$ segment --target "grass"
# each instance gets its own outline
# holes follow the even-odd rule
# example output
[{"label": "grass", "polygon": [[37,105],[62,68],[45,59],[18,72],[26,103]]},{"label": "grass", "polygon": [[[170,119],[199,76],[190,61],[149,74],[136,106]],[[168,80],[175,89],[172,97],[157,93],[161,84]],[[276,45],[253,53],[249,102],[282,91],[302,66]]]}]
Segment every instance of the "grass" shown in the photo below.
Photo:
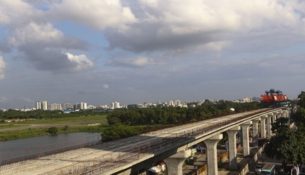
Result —
[{"label": "grass", "polygon": [[8,128],[20,128],[37,126],[39,129],[39,126],[44,127],[51,125],[63,125],[78,126],[82,126],[86,125],[99,123],[101,125],[108,125],[106,117],[106,115],[91,115],[87,116],[71,117],[67,117],[44,119],[34,119],[26,120],[21,122],[1,123],[0,124],[0,131],[1,133],[1,129]]},{"label": "grass", "polygon": [[101,125],[107,125],[107,122],[106,115],[88,115],[88,116],[70,117],[66,117],[47,119],[28,120],[27,120],[23,122],[20,122],[20,124],[62,124],[79,125],[85,125],[95,123],[101,123]]},{"label": "grass", "polygon": [[[66,133],[85,132],[104,133],[103,136],[103,141],[108,141],[131,136],[159,129],[161,129],[169,126],[159,125],[149,125],[129,126],[125,125],[117,126],[90,126],[70,127],[68,124],[66,129],[65,126],[61,127],[57,127],[58,131],[58,134]],[[48,131],[47,133],[48,128],[26,128],[28,129],[16,130],[12,130],[4,132],[0,132],[0,141],[6,141],[24,138],[28,138],[32,137],[48,135]]]},{"label": "grass", "polygon": [[[62,133],[85,132],[100,132],[108,126],[106,115],[89,115],[91,116],[68,117],[57,118],[51,119],[44,119],[28,120],[20,122],[6,123],[0,123],[0,141],[14,140],[17,139],[33,137],[38,136],[48,135],[47,130],[50,127],[58,127],[58,134]],[[90,126],[90,124],[96,124],[100,124],[97,126]]]},{"label": "grass", "polygon": [[[5,141],[32,137],[48,135],[49,133],[47,132],[48,128],[52,127],[56,127],[58,130],[58,134],[64,133],[87,132],[103,133],[103,140],[108,141],[131,136],[155,130],[165,128],[171,125],[139,125],[135,126],[121,125],[114,125],[112,126],[108,125],[106,115],[89,115],[91,116],[68,117],[57,118],[51,119],[44,119],[28,120],[20,122],[6,123],[0,123],[0,141]],[[98,123],[101,124],[96,126],[91,124],[95,124]]]}]

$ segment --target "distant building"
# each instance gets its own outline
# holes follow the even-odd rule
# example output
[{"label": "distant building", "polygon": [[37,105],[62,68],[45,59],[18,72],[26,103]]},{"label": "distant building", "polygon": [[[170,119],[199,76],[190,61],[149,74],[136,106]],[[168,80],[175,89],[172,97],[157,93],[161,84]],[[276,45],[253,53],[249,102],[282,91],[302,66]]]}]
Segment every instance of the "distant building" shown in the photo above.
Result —
[{"label": "distant building", "polygon": [[42,101],[42,110],[48,110],[48,102],[46,101]]},{"label": "distant building", "polygon": [[62,106],[63,110],[66,111],[72,111],[74,108],[73,104],[69,103],[64,103]]},{"label": "distant building", "polygon": [[96,106],[92,105],[87,105],[87,109],[96,109]]},{"label": "distant building", "polygon": [[244,98],[236,100],[232,101],[234,102],[239,103],[248,103],[253,102],[253,99],[250,97],[244,97]]},{"label": "distant building", "polygon": [[112,102],[111,107],[111,109],[116,109],[121,108],[120,103],[116,101],[114,102]]},{"label": "distant building", "polygon": [[81,110],[85,110],[89,108],[87,108],[87,103],[85,102],[81,102],[80,104],[80,108]]},{"label": "distant building", "polygon": [[40,101],[36,102],[36,108],[37,110],[41,110],[42,109],[42,105]]},{"label": "distant building", "polygon": [[57,103],[54,103],[50,104],[50,110],[63,110],[62,105]]},{"label": "distant building", "polygon": [[79,104],[74,105],[74,109],[75,111],[82,110],[87,110],[88,109],[87,104],[86,102],[82,102]]},{"label": "distant building", "polygon": [[48,110],[48,102],[46,101],[38,101],[36,104],[36,109],[39,110]]}]

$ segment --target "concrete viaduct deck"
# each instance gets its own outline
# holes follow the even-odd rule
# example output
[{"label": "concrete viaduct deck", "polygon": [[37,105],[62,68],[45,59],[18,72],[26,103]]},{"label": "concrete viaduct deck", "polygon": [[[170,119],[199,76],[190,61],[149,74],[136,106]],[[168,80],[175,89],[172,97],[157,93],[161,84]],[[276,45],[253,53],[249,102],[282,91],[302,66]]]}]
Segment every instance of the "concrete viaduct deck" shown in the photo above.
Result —
[{"label": "concrete viaduct deck", "polygon": [[[17,175],[38,175],[47,174],[51,175],[72,174],[134,174],[137,170],[133,170],[138,165],[147,162],[156,162],[164,159],[168,168],[168,174],[180,175],[182,173],[181,162],[184,161],[188,154],[187,150],[193,146],[201,142],[205,142],[207,149],[208,175],[217,175],[217,150],[216,146],[218,141],[222,139],[222,133],[227,132],[229,141],[229,163],[233,169],[236,165],[236,132],[242,129],[243,151],[244,156],[249,155],[249,128],[251,125],[254,136],[259,135],[263,138],[271,137],[271,124],[279,117],[288,117],[290,112],[286,109],[280,108],[277,109],[263,109],[220,117],[213,119],[177,126],[139,135],[132,137],[111,142],[103,143],[92,147],[82,148],[51,155],[0,166],[0,175],[12,174]],[[260,132],[258,126],[260,123]]]}]

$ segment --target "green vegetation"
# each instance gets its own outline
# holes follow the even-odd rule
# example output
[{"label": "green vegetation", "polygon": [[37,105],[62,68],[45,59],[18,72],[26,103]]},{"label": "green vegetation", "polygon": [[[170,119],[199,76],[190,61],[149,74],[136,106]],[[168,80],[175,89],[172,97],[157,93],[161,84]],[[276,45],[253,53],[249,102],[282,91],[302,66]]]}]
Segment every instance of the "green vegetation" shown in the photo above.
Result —
[{"label": "green vegetation", "polygon": [[102,137],[103,141],[107,141],[116,140],[122,138],[124,138],[137,135],[143,133],[160,129],[168,127],[173,125],[140,125],[136,126],[122,125],[114,125],[110,127],[104,127],[106,128],[102,129]]},{"label": "green vegetation", "polygon": [[98,115],[78,116],[72,117],[52,118],[36,119],[16,120],[15,122],[7,123],[0,123],[0,141],[4,141],[31,137],[47,135],[50,134],[46,131],[51,127],[56,127],[58,130],[58,134],[64,133],[83,132],[102,132],[102,128],[106,127],[108,125],[107,120],[105,114],[100,114]]},{"label": "green vegetation", "polygon": [[187,122],[192,122],[199,121],[216,117],[233,113],[229,108],[234,108],[236,112],[240,112],[247,111],[260,108],[259,103],[254,102],[252,103],[236,103],[228,101],[220,101],[216,103],[213,103],[209,101],[205,101],[202,105],[194,107],[185,108],[175,107],[155,107],[139,109],[138,108],[130,109],[119,109],[115,110],[107,116],[108,122],[111,125],[119,124],[132,125],[143,125],[166,124],[183,124]]},{"label": "green vegetation", "polygon": [[[288,163],[296,163],[305,164],[305,134],[304,136],[305,130],[305,94],[303,91],[299,96],[300,100],[299,101],[299,105],[298,109],[296,113],[292,114],[291,121],[285,118],[277,120],[277,121],[273,126],[273,130],[276,130],[277,132],[276,136],[272,137],[270,141],[266,146],[265,151],[268,156],[284,160]],[[290,129],[289,124],[293,122],[296,126],[291,128]]]},{"label": "green vegetation", "polygon": [[58,129],[55,127],[51,127],[47,129],[47,132],[52,136],[56,136],[58,133]]},{"label": "green vegetation", "polygon": [[235,112],[241,112],[260,108],[259,103],[235,103],[227,101],[221,101],[214,103],[207,101],[199,106],[186,108],[174,107],[157,107],[138,109],[118,109],[108,113],[97,111],[82,111],[69,114],[65,114],[60,111],[35,111],[23,112],[11,110],[4,112],[0,111],[0,137],[0,141],[47,135],[54,135],[63,133],[82,132],[94,132],[101,133],[103,141],[108,141],[132,136],[146,132],[171,126],[190,122],[194,122],[233,113],[229,108],[235,108]]}]

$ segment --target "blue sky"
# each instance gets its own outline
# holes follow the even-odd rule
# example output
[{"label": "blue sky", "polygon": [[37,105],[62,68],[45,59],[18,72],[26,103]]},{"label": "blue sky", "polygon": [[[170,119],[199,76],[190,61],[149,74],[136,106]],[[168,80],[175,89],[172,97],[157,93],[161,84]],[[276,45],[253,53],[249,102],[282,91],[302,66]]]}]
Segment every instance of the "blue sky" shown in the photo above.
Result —
[{"label": "blue sky", "polygon": [[115,100],[124,103],[156,102],[174,99],[180,99],[189,101],[209,98],[216,99],[235,99],[248,96],[258,96],[266,90],[271,88],[280,89],[290,97],[295,98],[305,86],[305,29],[304,16],[305,2],[298,0],[233,0],[229,2],[225,0],[190,0],[185,2],[174,0],[66,0],[0,0],[0,108],[30,107],[38,100],[45,100],[62,103],[67,102],[75,103],[83,101],[93,104],[106,104]]}]

